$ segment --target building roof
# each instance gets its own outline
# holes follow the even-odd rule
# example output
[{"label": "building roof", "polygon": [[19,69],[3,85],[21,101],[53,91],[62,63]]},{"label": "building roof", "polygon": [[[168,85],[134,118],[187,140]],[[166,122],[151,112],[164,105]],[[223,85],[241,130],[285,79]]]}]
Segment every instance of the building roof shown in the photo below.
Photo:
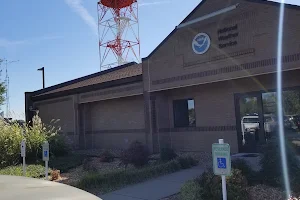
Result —
[{"label": "building roof", "polygon": [[142,75],[142,68],[141,64],[138,64],[134,62],[132,62],[117,67],[96,73],[86,76],[69,81],[56,85],[40,90],[33,92],[33,96],[35,97],[40,96],[44,96],[56,93],[61,93],[67,91],[69,91],[81,88],[85,88],[89,86],[93,86],[101,84],[128,78]]}]

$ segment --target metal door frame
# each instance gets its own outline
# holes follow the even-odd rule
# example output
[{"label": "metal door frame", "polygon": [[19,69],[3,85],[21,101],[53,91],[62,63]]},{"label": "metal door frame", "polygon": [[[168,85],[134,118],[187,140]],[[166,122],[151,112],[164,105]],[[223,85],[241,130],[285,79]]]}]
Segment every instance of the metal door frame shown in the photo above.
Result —
[{"label": "metal door frame", "polygon": [[266,142],[264,127],[263,103],[262,98],[262,92],[260,91],[257,92],[241,93],[234,94],[235,111],[236,121],[236,126],[238,145],[238,150],[239,152],[243,152],[243,147],[241,135],[242,130],[241,128],[241,124],[240,105],[240,100],[241,98],[250,97],[256,97],[257,99],[258,112],[259,122],[259,140],[257,144],[259,145],[261,144],[265,144]]}]

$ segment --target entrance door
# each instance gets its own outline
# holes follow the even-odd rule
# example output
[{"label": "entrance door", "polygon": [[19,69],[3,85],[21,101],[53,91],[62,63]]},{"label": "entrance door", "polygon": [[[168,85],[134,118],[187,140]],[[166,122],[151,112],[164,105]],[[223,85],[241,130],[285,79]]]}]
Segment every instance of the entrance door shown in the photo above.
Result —
[{"label": "entrance door", "polygon": [[261,93],[250,93],[248,94],[239,94],[235,95],[236,117],[238,140],[239,148],[239,152],[252,153],[257,152],[260,144],[264,144],[266,141],[264,127],[264,120],[263,113],[262,98]]}]

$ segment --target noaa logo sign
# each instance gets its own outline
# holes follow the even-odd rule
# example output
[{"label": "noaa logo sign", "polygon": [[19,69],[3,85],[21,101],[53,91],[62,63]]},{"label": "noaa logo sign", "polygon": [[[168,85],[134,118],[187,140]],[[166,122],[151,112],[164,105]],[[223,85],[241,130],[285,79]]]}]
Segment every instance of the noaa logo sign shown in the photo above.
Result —
[{"label": "noaa logo sign", "polygon": [[205,33],[200,33],[196,35],[193,40],[192,45],[193,51],[197,54],[203,54],[207,52],[210,46],[211,42],[209,35]]}]

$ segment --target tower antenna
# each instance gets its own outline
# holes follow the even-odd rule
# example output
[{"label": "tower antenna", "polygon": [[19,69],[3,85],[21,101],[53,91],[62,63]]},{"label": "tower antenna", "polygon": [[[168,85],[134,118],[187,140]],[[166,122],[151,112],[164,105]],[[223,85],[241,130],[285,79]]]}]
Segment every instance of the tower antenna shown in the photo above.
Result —
[{"label": "tower antenna", "polygon": [[5,73],[6,73],[5,77],[6,93],[6,117],[8,118],[12,117],[9,115],[11,114],[10,111],[10,103],[9,88],[10,83],[8,71],[8,65],[12,63],[19,62],[19,60],[9,61],[6,59],[5,60]]},{"label": "tower antenna", "polygon": [[129,62],[128,59],[134,57],[134,61],[140,62],[140,47],[139,28],[138,9],[138,5],[137,0],[101,0],[97,3],[98,17],[98,23],[99,45],[100,67],[100,71],[115,67]]}]

